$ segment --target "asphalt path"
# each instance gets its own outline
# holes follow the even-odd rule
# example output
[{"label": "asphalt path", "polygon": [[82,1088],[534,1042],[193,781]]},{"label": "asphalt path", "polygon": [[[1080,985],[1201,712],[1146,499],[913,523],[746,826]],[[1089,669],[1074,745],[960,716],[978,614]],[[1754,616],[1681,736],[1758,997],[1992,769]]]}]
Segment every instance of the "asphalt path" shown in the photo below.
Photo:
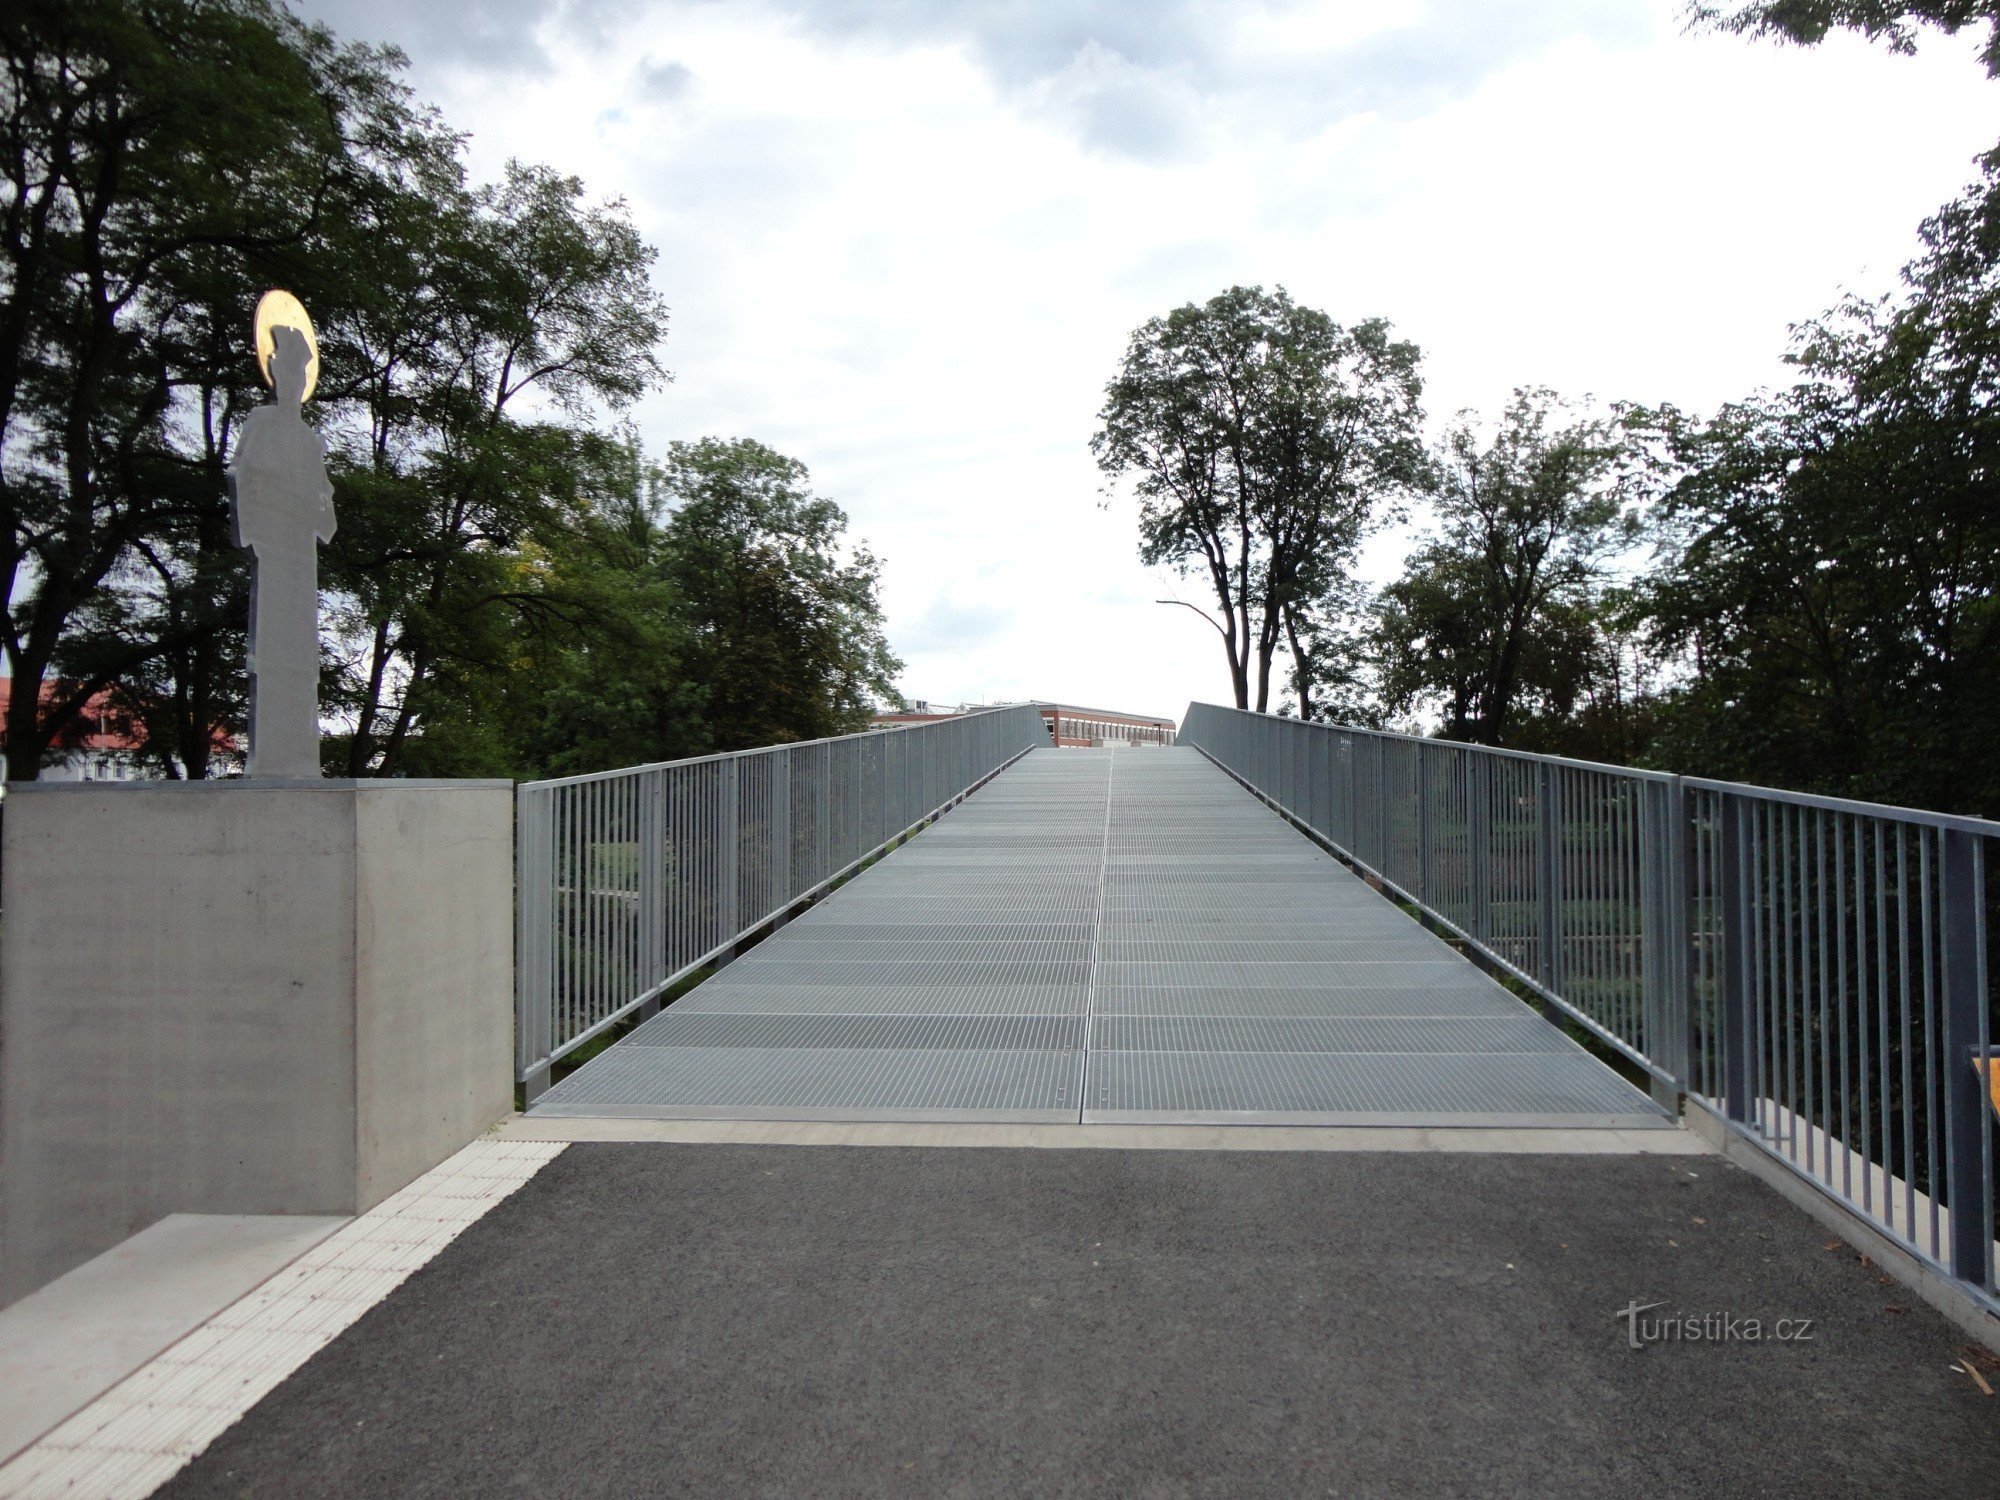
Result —
[{"label": "asphalt path", "polygon": [[[1952,1368],[1969,1339],[1760,1183],[1717,1158],[575,1144],[281,1386],[161,1491],[161,1496],[1407,1496],[1993,1496],[2000,1493],[2000,1403]],[[1629,1346],[1630,1304],[1662,1304],[1640,1315],[1738,1336]]]}]

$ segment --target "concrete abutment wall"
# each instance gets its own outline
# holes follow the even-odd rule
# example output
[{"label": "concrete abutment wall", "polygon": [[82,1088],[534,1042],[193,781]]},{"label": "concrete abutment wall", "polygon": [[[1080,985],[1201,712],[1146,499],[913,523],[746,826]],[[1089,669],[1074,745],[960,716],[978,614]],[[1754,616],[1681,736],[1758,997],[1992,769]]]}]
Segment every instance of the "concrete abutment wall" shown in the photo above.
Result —
[{"label": "concrete abutment wall", "polygon": [[498,1121],[512,1107],[512,786],[504,782],[282,782],[18,785],[8,788],[0,927],[0,1306],[12,1301],[171,1213],[354,1214],[378,1202]]}]

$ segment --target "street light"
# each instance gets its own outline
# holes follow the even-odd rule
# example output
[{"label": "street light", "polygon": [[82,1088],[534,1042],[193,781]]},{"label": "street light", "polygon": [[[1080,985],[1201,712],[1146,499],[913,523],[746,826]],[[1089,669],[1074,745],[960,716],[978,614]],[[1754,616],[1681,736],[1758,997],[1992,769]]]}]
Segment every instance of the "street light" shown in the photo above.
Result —
[{"label": "street light", "polygon": [[1222,626],[1198,607],[1186,602],[1175,599],[1161,599],[1153,601],[1158,604],[1179,606],[1190,610],[1218,631],[1226,643],[1229,637]]}]

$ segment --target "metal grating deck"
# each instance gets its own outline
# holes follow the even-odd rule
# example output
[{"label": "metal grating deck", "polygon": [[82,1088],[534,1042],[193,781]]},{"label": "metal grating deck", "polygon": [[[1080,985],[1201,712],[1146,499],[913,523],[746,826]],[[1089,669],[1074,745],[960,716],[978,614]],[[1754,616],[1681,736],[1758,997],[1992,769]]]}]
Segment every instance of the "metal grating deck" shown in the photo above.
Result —
[{"label": "metal grating deck", "polygon": [[1036,750],[923,833],[548,1091],[532,1114],[693,1118],[1614,1126],[1665,1124],[1652,1103],[1274,815],[1191,748],[1097,752]]}]

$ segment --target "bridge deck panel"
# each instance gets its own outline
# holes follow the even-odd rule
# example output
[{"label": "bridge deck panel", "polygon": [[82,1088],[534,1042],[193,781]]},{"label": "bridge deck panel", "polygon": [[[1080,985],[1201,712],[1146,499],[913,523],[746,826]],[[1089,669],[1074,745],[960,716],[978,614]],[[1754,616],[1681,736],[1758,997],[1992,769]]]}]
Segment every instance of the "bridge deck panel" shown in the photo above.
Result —
[{"label": "bridge deck panel", "polygon": [[535,1106],[534,1114],[717,1118],[1563,1126],[1665,1124],[1645,1097],[1266,809],[1193,750],[1035,751],[953,812],[556,1086]]}]

